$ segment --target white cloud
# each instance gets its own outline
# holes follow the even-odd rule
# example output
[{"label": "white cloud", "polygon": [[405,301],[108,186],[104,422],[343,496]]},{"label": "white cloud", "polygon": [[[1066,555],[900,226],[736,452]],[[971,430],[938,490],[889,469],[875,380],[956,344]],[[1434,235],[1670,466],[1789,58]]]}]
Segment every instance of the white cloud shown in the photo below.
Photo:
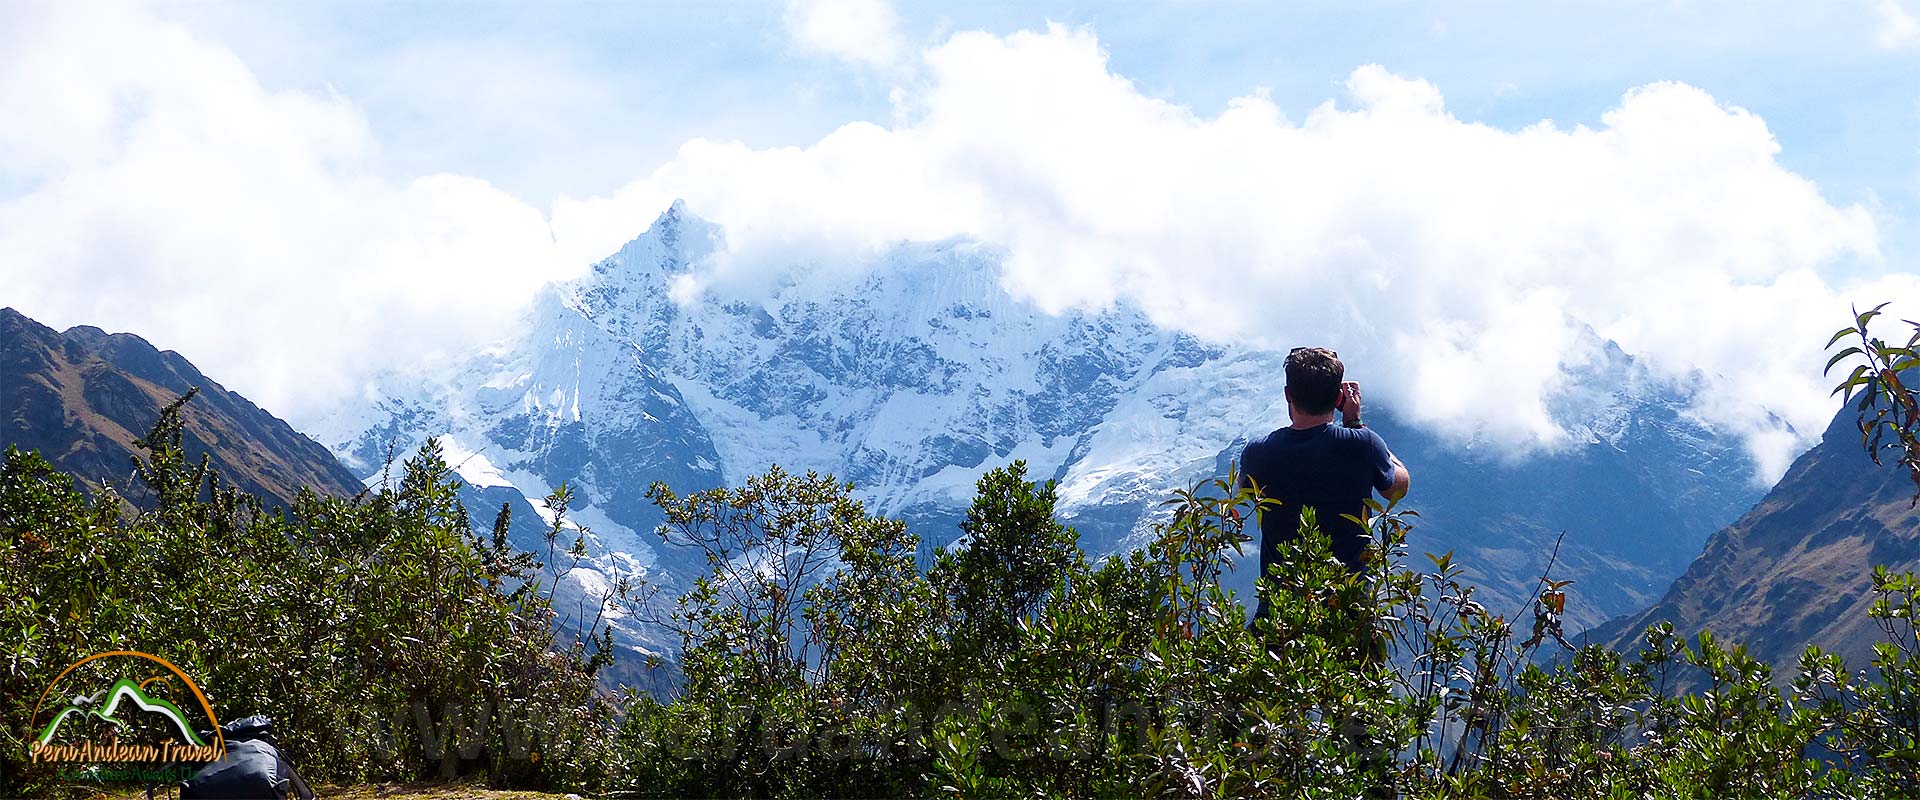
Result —
[{"label": "white cloud", "polygon": [[888,0],[789,0],[785,17],[785,24],[795,44],[803,49],[869,67],[886,68],[898,64],[906,49],[900,30],[900,18]]},{"label": "white cloud", "polygon": [[1876,37],[1877,44],[1884,49],[1896,49],[1920,44],[1920,20],[1905,8],[1900,0],[1874,0],[1874,11],[1879,27]]},{"label": "white cloud", "polygon": [[403,365],[496,331],[543,281],[585,267],[588,254],[561,252],[542,213],[478,179],[436,174],[397,184],[374,175],[378,144],[353,103],[336,95],[267,91],[232,53],[146,15],[47,5],[15,7],[0,39],[0,107],[8,110],[0,135],[0,184],[19,190],[0,199],[0,300],[52,325],[93,324],[143,333],[161,347],[181,350],[212,376],[278,412],[298,415],[340,394],[372,365]]},{"label": "white cloud", "polygon": [[[696,138],[667,163],[610,197],[556,202],[551,217],[478,179],[446,174],[392,182],[375,171],[381,143],[349,98],[265,88],[233,53],[150,17],[28,5],[0,34],[0,207],[0,301],[57,325],[87,323],[140,332],[296,422],[376,367],[403,366],[504,333],[514,311],[542,282],[576,273],[635,233],[675,196],[728,229],[727,249],[700,270],[703,291],[755,292],[798,261],[856,265],[894,241],[969,236],[1006,248],[1005,285],[1051,309],[1134,302],[1163,323],[1216,339],[1335,345],[1377,397],[1438,430],[1540,448],[1564,441],[1545,412],[1562,371],[1591,357],[1578,333],[1585,324],[1680,376],[1696,367],[1716,376],[1701,394],[1701,413],[1747,435],[1771,475],[1833,412],[1818,374],[1823,334],[1839,326],[1848,301],[1920,304],[1913,275],[1881,273],[1877,225],[1865,208],[1835,205],[1776,159],[1779,147],[1761,119],[1684,84],[1655,84],[1628,91],[1595,128],[1538,123],[1515,131],[1453,118],[1438,87],[1370,65],[1353,71],[1344,96],[1291,119],[1260,92],[1239,98],[1213,117],[1147,95],[1111,69],[1092,32],[1055,27],[1003,37],[967,31],[926,52],[896,92],[894,124],[850,123],[809,146],[762,149]],[[810,35],[811,7],[796,7],[796,35],[824,51],[872,64],[905,60],[890,11],[824,16],[869,36]],[[1777,410],[1803,437],[1783,436],[1761,409]]]},{"label": "white cloud", "polygon": [[[1834,411],[1818,375],[1822,334],[1841,324],[1848,300],[1920,300],[1913,277],[1893,274],[1869,285],[1822,277],[1841,268],[1873,273],[1881,262],[1875,221],[1864,207],[1835,205],[1776,159],[1779,147],[1762,119],[1686,85],[1662,82],[1628,91],[1596,128],[1542,122],[1513,131],[1450,117],[1437,87],[1371,65],[1353,71],[1343,103],[1327,102],[1294,121],[1260,94],[1241,97],[1213,118],[1151,97],[1112,71],[1091,32],[1054,27],[1005,37],[964,32],[926,54],[923,80],[901,90],[896,127],[852,123],[808,147],[758,150],[724,142],[692,141],[673,162],[628,189],[628,197],[686,196],[692,209],[727,226],[729,245],[700,278],[713,292],[749,291],[795,261],[854,262],[897,240],[967,235],[1007,247],[1006,285],[1051,309],[1134,302],[1164,323],[1215,339],[1334,344],[1383,398],[1430,426],[1532,449],[1566,442],[1545,411],[1566,370],[1592,357],[1577,331],[1587,325],[1681,378],[1697,367],[1712,376],[1699,398],[1701,413],[1746,435],[1772,478]],[[1799,438],[1781,433],[1769,409],[1800,430]]]}]

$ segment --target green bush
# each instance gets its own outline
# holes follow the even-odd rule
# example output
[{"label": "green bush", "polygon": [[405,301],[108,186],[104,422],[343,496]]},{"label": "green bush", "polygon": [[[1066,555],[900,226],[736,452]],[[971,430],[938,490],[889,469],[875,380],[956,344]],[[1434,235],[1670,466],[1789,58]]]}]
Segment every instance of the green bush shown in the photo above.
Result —
[{"label": "green bush", "polygon": [[[1882,681],[1857,685],[1836,658],[1811,648],[1795,695],[1781,695],[1767,666],[1705,634],[1690,643],[1665,626],[1650,630],[1638,654],[1567,646],[1558,629],[1567,584],[1543,578],[1533,603],[1530,636],[1479,604],[1451,556],[1435,556],[1424,573],[1404,564],[1413,513],[1375,506],[1372,567],[1356,576],[1334,559],[1311,513],[1276,571],[1257,583],[1272,613],[1249,626],[1245,602],[1221,589],[1219,576],[1250,536],[1254,497],[1231,491],[1232,477],[1176,494],[1169,518],[1148,548],[1090,564],[1052,515],[1053,488],[1032,484],[1020,463],[987,474],[965,528],[978,551],[942,552],[924,576],[909,567],[915,541],[895,524],[866,516],[843,483],[773,471],[744,487],[681,499],[655,487],[670,517],[668,541],[703,546],[714,569],[681,602],[688,686],[671,704],[631,703],[615,744],[630,769],[613,788],[644,796],[857,796],[1242,797],[1912,797],[1914,670],[1908,650],[1890,644],[1876,661]],[[1886,575],[1876,618],[1911,620],[1915,582]],[[1675,695],[1680,671],[1698,675],[1701,691]],[[1542,646],[1561,649],[1554,664],[1537,657]]]},{"label": "green bush", "polygon": [[[1146,548],[1091,561],[1056,517],[1054,484],[1030,481],[1020,461],[982,476],[958,547],[917,565],[918,539],[899,522],[867,514],[848,483],[774,469],[739,486],[682,496],[656,483],[649,496],[663,510],[662,546],[693,548],[706,564],[663,621],[680,639],[678,696],[661,700],[628,691],[615,703],[596,690],[595,675],[613,660],[609,630],[592,620],[583,635],[557,638],[550,582],[582,546],[561,547],[569,491],[554,493],[544,562],[507,544],[505,508],[483,541],[457,498],[458,483],[432,441],[403,466],[401,476],[351,500],[302,494],[291,508],[268,510],[180,452],[179,402],[165,410],[135,466],[154,503],[136,515],[109,493],[90,499],[37,456],[8,450],[0,474],[0,715],[17,721],[63,666],[96,651],[131,648],[164,655],[201,680],[223,718],[265,712],[278,721],[283,749],[312,779],[346,781],[485,775],[490,782],[636,796],[822,796],[1724,798],[1920,796],[1919,579],[1876,569],[1872,617],[1886,634],[1866,675],[1811,647],[1785,695],[1766,665],[1704,633],[1691,641],[1660,625],[1634,654],[1567,645],[1560,627],[1569,583],[1543,576],[1520,621],[1485,609],[1450,553],[1408,566],[1414,512],[1370,504],[1373,547],[1360,574],[1334,560],[1311,512],[1251,599],[1224,591],[1220,578],[1255,532],[1261,504],[1231,475],[1176,493]],[[1861,391],[1863,446],[1891,450],[1920,482],[1920,405],[1898,376],[1915,366],[1920,336],[1897,348],[1868,334],[1874,310],[1835,337],[1862,341],[1834,358],[1865,358],[1838,391]],[[0,795],[58,791],[50,772],[25,763],[19,729],[0,732]],[[603,600],[652,607],[624,585]],[[1271,613],[1250,623],[1248,600],[1264,600]]]},{"label": "green bush", "polygon": [[132,515],[108,492],[91,500],[36,455],[9,449],[0,467],[0,663],[0,716],[8,721],[0,748],[0,796],[57,791],[50,770],[26,763],[20,730],[42,690],[67,665],[95,652],[125,649],[154,653],[179,665],[204,688],[222,720],[263,712],[274,719],[280,747],[310,780],[350,781],[482,774],[497,784],[586,785],[599,783],[609,762],[604,734],[614,710],[595,698],[594,671],[606,658],[581,646],[555,648],[550,593],[541,592],[532,558],[475,538],[453,476],[433,442],[406,463],[398,483],[350,500],[302,494],[289,509],[270,509],[223,483],[204,461],[190,466],[181,451],[181,399],[164,410],[135,465],[155,504]]},{"label": "green bush", "polygon": [[[89,499],[37,456],[10,451],[0,469],[0,578],[25,590],[1,596],[6,714],[17,720],[59,668],[91,652],[119,648],[155,651],[199,677],[224,717],[264,712],[278,720],[285,751],[315,780],[409,779],[483,774],[494,783],[606,791],[633,796],[1073,796],[1912,797],[1920,678],[1913,661],[1915,578],[1880,572],[1874,615],[1889,636],[1873,663],[1878,680],[1857,680],[1836,657],[1810,649],[1789,698],[1776,691],[1769,668],[1705,635],[1692,644],[1659,627],[1632,658],[1590,646],[1543,667],[1535,650],[1557,645],[1562,583],[1542,579],[1528,638],[1479,604],[1451,556],[1435,556],[1424,573],[1405,566],[1412,512],[1375,507],[1373,566],[1356,576],[1333,559],[1311,513],[1278,570],[1257,583],[1272,612],[1257,623],[1218,580],[1252,536],[1255,502],[1229,478],[1179,493],[1148,548],[1090,563],[1055,516],[1053,486],[1027,480],[1023,463],[988,473],[963,528],[969,544],[916,569],[917,539],[898,522],[870,516],[841,481],[774,470],[741,486],[682,497],[656,485],[667,545],[701,548],[710,567],[675,604],[685,683],[669,703],[629,693],[617,709],[594,691],[594,672],[609,660],[603,637],[556,647],[551,602],[533,557],[475,536],[450,471],[432,443],[405,464],[398,484],[349,500],[302,496],[291,509],[268,511],[179,455],[177,414],[165,415],[140,466],[157,505],[130,517],[110,495]],[[23,763],[17,729],[7,729],[5,792],[49,792],[50,774]],[[1675,670],[1697,670],[1704,690],[1676,697],[1666,689]]]}]

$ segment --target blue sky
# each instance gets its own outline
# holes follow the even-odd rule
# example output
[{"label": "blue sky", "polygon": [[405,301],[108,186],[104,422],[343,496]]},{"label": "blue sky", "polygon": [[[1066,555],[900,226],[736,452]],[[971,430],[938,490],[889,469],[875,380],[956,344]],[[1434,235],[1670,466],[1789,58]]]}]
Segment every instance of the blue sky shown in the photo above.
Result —
[{"label": "blue sky", "polygon": [[[1781,161],[1844,199],[1875,192],[1893,211],[1910,218],[1920,198],[1920,42],[1879,43],[1888,25],[1875,2],[1294,3],[1183,0],[1100,3],[995,2],[895,4],[903,37],[926,45],[957,29],[1008,33],[1053,22],[1091,27],[1109,51],[1113,68],[1154,96],[1215,114],[1232,98],[1263,87],[1294,115],[1334,96],[1351,69],[1372,62],[1437,84],[1457,116],[1512,128],[1544,119],[1591,124],[1628,88],[1665,79],[1688,83],[1765,118],[1782,144]],[[889,114],[887,81],[791,44],[780,2],[360,4],[197,3],[162,9],[162,16],[184,20],[240,53],[268,85],[312,89],[331,86],[360,103],[387,145],[395,172],[453,171],[491,177],[533,201],[604,193],[668,158],[682,141],[698,136],[768,146],[809,144],[850,119],[885,121]],[[469,60],[530,66],[568,85],[565,92],[509,96],[558,119],[536,129],[503,110],[454,104],[490,92],[484,75],[465,71]],[[553,145],[579,144],[592,159]]]},{"label": "blue sky", "polygon": [[1328,332],[1373,367],[1379,397],[1438,429],[1546,449],[1566,444],[1545,411],[1563,372],[1594,356],[1583,331],[1598,331],[1677,380],[1705,371],[1697,410],[1747,436],[1773,475],[1832,412],[1819,375],[1819,345],[1853,302],[1920,303],[1920,1],[1556,3],[923,3],[880,0],[782,0],[758,3],[19,3],[0,6],[0,301],[48,323],[137,331],[298,422],[352,395],[370,372],[428,363],[504,335],[516,310],[545,282],[570,277],[642,229],[674,197],[728,230],[726,246],[685,280],[681,300],[763,291],[794,265],[829,262],[863,270],[897,240],[968,237],[1005,248],[1004,286],[1049,310],[1134,303],[1162,324],[1216,339],[1291,345],[1306,331]]}]

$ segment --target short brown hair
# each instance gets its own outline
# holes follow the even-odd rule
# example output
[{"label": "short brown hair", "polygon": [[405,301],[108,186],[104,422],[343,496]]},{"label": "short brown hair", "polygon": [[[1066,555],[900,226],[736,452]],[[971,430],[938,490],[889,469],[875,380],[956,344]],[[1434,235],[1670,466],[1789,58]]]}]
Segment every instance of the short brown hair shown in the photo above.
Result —
[{"label": "short brown hair", "polygon": [[1317,347],[1293,348],[1285,361],[1286,387],[1293,403],[1299,411],[1309,414],[1323,414],[1332,412],[1337,404],[1344,375],[1344,366],[1333,350]]}]

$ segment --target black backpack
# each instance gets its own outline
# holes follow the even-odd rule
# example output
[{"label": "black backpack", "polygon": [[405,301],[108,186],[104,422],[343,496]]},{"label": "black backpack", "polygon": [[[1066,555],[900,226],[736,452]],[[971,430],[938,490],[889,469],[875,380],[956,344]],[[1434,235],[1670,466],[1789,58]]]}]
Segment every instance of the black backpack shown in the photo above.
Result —
[{"label": "black backpack", "polygon": [[263,715],[256,715],[220,726],[226,745],[226,757],[201,768],[193,777],[181,784],[180,800],[314,800],[314,794],[274,746],[270,720]]}]

